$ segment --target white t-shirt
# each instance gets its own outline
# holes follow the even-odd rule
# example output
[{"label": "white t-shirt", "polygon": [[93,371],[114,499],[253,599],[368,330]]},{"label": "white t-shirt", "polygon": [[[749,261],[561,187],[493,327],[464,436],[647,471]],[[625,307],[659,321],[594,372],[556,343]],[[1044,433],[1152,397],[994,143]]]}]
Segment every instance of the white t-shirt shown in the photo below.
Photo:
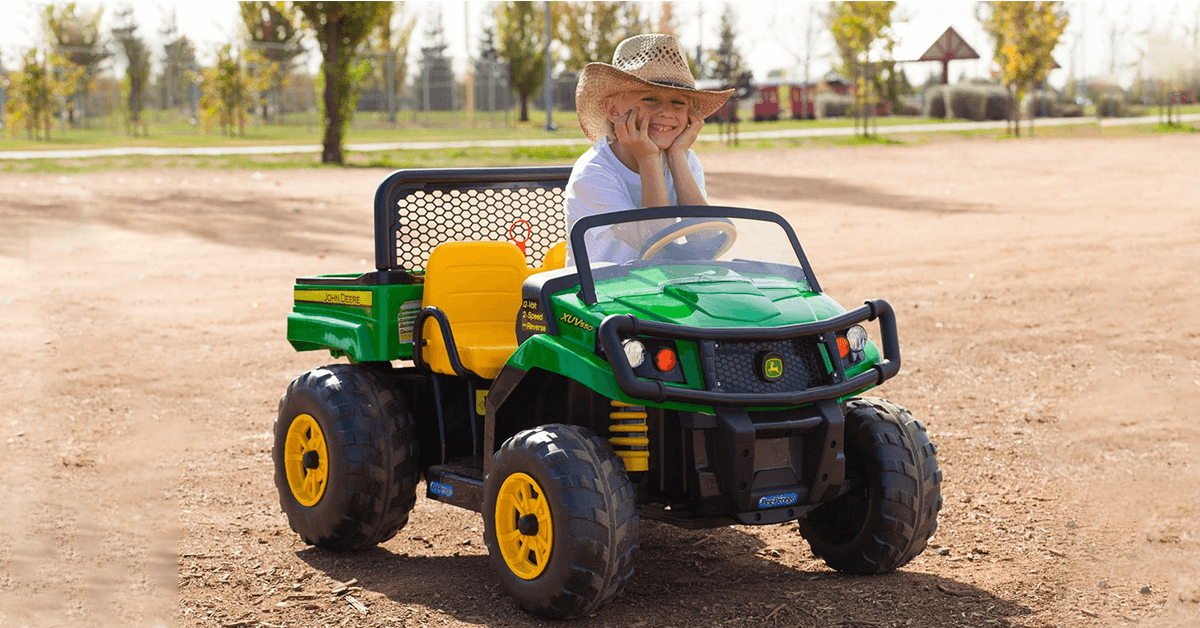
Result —
[{"label": "white t-shirt", "polygon": [[[602,138],[579,158],[575,163],[565,189],[565,205],[568,235],[575,224],[582,217],[614,211],[641,208],[642,188],[640,175],[624,165],[613,152],[607,138]],[[630,233],[627,229],[619,231],[612,229],[592,229],[584,236],[590,262],[604,261],[622,263],[639,258],[640,246],[635,248],[635,243],[648,244],[645,240],[664,225],[654,226],[647,222],[628,225],[649,233]],[[702,194],[707,199],[702,167],[694,151],[689,150],[687,156],[689,168]],[[662,164],[670,206],[678,204],[674,181],[666,165],[665,154]],[[568,240],[567,265],[574,265],[574,255]]]}]

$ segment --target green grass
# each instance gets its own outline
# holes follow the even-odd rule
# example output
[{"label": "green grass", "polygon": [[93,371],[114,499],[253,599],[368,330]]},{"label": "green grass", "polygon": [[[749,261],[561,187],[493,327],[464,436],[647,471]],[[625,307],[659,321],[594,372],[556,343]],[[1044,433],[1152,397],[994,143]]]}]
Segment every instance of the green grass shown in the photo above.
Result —
[{"label": "green grass", "polygon": [[[318,153],[290,155],[154,156],[100,157],[77,159],[0,160],[0,173],[75,173],[131,169],[219,169],[256,170],[322,168]],[[347,151],[346,167],[390,168],[469,167],[527,165],[570,165],[583,150],[582,145],[497,148],[457,148],[363,152]],[[408,128],[412,118],[398,121],[397,128],[370,116],[360,116],[360,127],[350,132],[346,142],[413,141],[555,137],[582,137],[573,114],[555,113],[560,130],[552,133],[544,131],[544,112],[538,122],[520,123],[507,128]],[[30,142],[18,147],[8,141],[0,142],[0,149],[92,147],[111,145],[160,146],[277,144],[282,143],[321,143],[315,132],[310,138],[302,125],[276,127],[265,126],[241,139],[197,135],[169,138],[143,138],[135,142],[124,136],[102,138],[105,129],[80,130],[48,144]],[[978,140],[1009,141],[1016,139],[1001,128],[964,131],[936,131],[865,138],[853,136],[767,139],[743,139],[735,146],[719,142],[704,142],[701,152],[759,149],[910,145],[931,143],[951,138]],[[1080,125],[1035,127],[1034,138],[1087,137],[1123,137],[1161,133],[1200,132],[1195,126],[1154,124],[1100,128],[1084,119]],[[854,121],[842,119],[814,121],[747,122],[740,125],[741,132],[790,128],[849,127]],[[430,113],[430,123],[449,125],[466,122],[463,112]],[[880,117],[880,131],[893,124],[925,123],[936,126],[939,120]],[[1021,125],[1021,138],[1028,138],[1028,124]],[[717,125],[712,124],[704,132],[718,133]],[[487,120],[483,114],[477,114],[477,125]]]},{"label": "green grass", "polygon": [[[36,141],[23,136],[14,138],[8,133],[0,133],[0,150],[58,150],[121,147],[198,147],[319,144],[323,136],[319,114],[291,113],[267,125],[256,118],[248,119],[243,135],[223,135],[218,127],[206,131],[201,125],[191,124],[186,115],[176,111],[148,111],[143,117],[145,135],[134,137],[110,117],[89,119],[86,128],[53,128],[50,141]],[[545,111],[531,108],[528,122],[518,122],[518,111],[488,113],[476,111],[473,125],[464,111],[434,112],[398,112],[395,123],[388,122],[381,113],[358,113],[345,138],[346,143],[361,143],[562,138],[582,138],[574,111],[557,111],[552,115],[557,131],[545,131]],[[743,106],[741,132],[852,127],[856,122],[850,118],[753,122],[752,107]],[[958,120],[903,116],[882,116],[871,121],[882,130],[893,125],[937,125]],[[1200,103],[1179,107],[1182,113],[1200,113]],[[714,136],[719,130],[717,124],[708,124],[703,133]],[[1158,114],[1157,105],[1142,108],[1146,115]]]},{"label": "green grass", "polygon": [[[123,125],[115,126],[110,118],[88,120],[88,128],[53,128],[50,141],[32,140],[23,135],[15,138],[7,133],[0,137],[0,150],[57,150],[114,147],[189,147],[320,144],[323,132],[319,116],[305,114],[290,114],[274,123],[264,124],[257,120],[248,120],[243,135],[223,135],[218,127],[207,131],[202,126],[190,124],[184,115],[174,112],[148,112],[144,117],[146,135],[136,137],[126,131]],[[470,123],[465,112],[432,112],[414,117],[411,112],[401,112],[394,125],[374,113],[359,114],[345,136],[347,142],[379,143],[384,142],[521,139],[568,136],[582,137],[574,112],[554,112],[554,122],[559,131],[545,132],[545,112],[531,111],[529,122],[519,122],[517,112],[511,112],[506,123],[503,111],[492,116],[476,112],[474,127]]]},{"label": "green grass", "polygon": [[1154,124],[1151,128],[1154,132],[1163,133],[1200,133],[1200,127],[1193,126],[1189,124],[1177,123],[1171,124]]},{"label": "green grass", "polygon": [[[181,169],[254,170],[323,168],[338,167],[321,164],[319,154],[306,155],[239,155],[162,157],[148,156],[101,157],[81,159],[37,159],[0,161],[0,173],[19,174],[71,174],[115,170],[156,169]],[[368,152],[347,152],[345,166],[353,167],[397,169],[408,168],[465,167],[536,165],[570,165],[581,152],[579,147],[552,147],[470,148]]]},{"label": "green grass", "polygon": [[[1193,103],[1191,104],[1179,105],[1174,108],[1176,112],[1181,114],[1200,113],[1200,103]],[[1146,115],[1157,115],[1160,109],[1158,105],[1153,104],[1146,106]]]},{"label": "green grass", "polygon": [[[1148,105],[1142,105],[1126,104],[1126,110],[1125,117],[1144,116],[1165,115],[1166,108],[1153,103]],[[1200,113],[1200,103],[1191,103],[1193,104],[1180,105],[1174,106],[1174,113],[1183,114]],[[1096,117],[1096,105],[1092,104],[1083,107],[1083,117]]]},{"label": "green grass", "polygon": [[[127,133],[123,125],[114,125],[111,118],[89,119],[87,128],[54,128],[49,141],[38,141],[6,134],[0,135],[0,151],[68,150],[121,147],[189,148],[196,147],[282,145],[312,145],[322,143],[322,129],[317,114],[292,113],[268,125],[255,118],[248,121],[242,135],[223,135],[217,127],[206,132],[200,125],[192,125],[185,115],[174,111],[150,111],[143,116],[145,134],[137,137]],[[531,108],[528,122],[518,122],[518,112],[476,112],[473,126],[464,111],[419,113],[399,112],[395,123],[387,122],[380,113],[359,113],[345,136],[346,143],[361,143],[566,138],[582,138],[575,113],[557,110],[552,117],[557,131],[545,131],[545,111]],[[849,118],[752,122],[752,109],[743,107],[741,132],[853,127],[856,121]],[[958,120],[902,116],[883,116],[871,120],[881,131],[891,126],[916,124],[934,126]],[[718,124],[709,124],[702,133],[715,136],[719,131]],[[1198,104],[1181,106],[1182,113],[1200,112]],[[1155,106],[1144,109],[1147,115],[1158,113]]]},{"label": "green grass", "polygon": [[[185,115],[175,111],[150,111],[143,116],[143,133],[135,136],[109,118],[88,119],[86,128],[53,128],[50,141],[32,140],[23,135],[15,138],[7,133],[0,134],[0,151],[72,150],[117,147],[190,148],[199,147],[320,144],[323,130],[316,114],[291,113],[267,125],[256,118],[248,121],[240,135],[224,135],[218,127],[206,131],[202,125],[191,124]],[[530,109],[528,122],[518,122],[518,111],[496,113],[476,112],[473,126],[464,111],[419,113],[399,112],[395,123],[387,122],[379,113],[358,113],[345,138],[346,143],[362,143],[563,138],[582,138],[577,117],[571,111],[557,111],[552,115],[557,131],[545,131],[545,110]],[[748,108],[743,113],[742,131],[853,127],[856,121],[849,118],[752,122],[752,112]],[[935,125],[955,121],[903,116],[886,116],[872,119],[878,127],[913,124]],[[708,124],[702,133],[715,136],[719,131],[717,124]]]}]

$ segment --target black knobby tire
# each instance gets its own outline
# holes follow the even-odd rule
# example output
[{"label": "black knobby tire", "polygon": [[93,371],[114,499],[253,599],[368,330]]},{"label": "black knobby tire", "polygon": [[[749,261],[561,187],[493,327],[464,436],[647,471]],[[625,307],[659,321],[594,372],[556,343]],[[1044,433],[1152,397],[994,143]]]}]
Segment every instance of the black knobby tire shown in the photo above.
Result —
[{"label": "black knobby tire", "polygon": [[[404,526],[415,503],[419,471],[417,437],[405,396],[390,386],[381,370],[361,365],[338,364],[311,370],[294,379],[281,399],[274,431],[275,482],[280,494],[280,503],[292,529],[308,544],[335,551],[355,551],[370,548],[393,537]],[[315,504],[303,505],[300,498],[311,499],[316,493],[296,492],[289,483],[284,450],[290,430],[298,419],[304,426],[315,422],[323,434],[326,461],[324,489]]]},{"label": "black knobby tire", "polygon": [[[500,446],[486,480],[483,510],[485,540],[492,565],[503,587],[523,610],[550,618],[573,618],[590,614],[622,593],[624,585],[633,573],[634,556],[638,546],[637,533],[638,520],[632,487],[623,464],[609,444],[584,427],[551,424],[518,433]],[[527,579],[516,574],[502,553],[497,537],[498,494],[507,480],[522,473],[543,490],[552,521],[553,541],[549,555],[537,576]],[[500,511],[505,512],[505,500],[501,498]]]},{"label": "black knobby tire", "polygon": [[888,572],[905,565],[922,552],[937,527],[937,516],[942,504],[940,489],[942,475],[936,462],[936,449],[929,439],[924,426],[905,409],[886,400],[864,398],[851,400],[846,404],[845,423],[847,478],[860,486],[811,512],[800,523],[800,533],[810,544],[813,553],[833,569],[854,574],[876,574]]}]

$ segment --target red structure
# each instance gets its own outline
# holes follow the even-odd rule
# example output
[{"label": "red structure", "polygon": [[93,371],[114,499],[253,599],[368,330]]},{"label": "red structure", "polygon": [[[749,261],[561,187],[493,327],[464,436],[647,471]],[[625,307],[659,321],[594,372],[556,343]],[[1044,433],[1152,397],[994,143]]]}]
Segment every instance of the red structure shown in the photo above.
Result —
[{"label": "red structure", "polygon": [[[791,82],[783,79],[753,83],[755,98],[753,109],[753,121],[779,120],[781,116],[788,116],[792,119],[816,119],[816,102],[818,94],[832,94],[851,97],[856,93],[854,85],[838,77],[828,77],[821,82],[808,84],[806,90],[804,84]],[[709,117],[705,122],[724,122],[730,119],[730,104],[735,100],[731,98],[728,104]],[[882,99],[877,103],[874,115],[892,115],[894,105],[886,99]],[[788,92],[786,96],[780,93],[785,87]]]},{"label": "red structure", "polygon": [[737,100],[731,97],[722,107],[709,116],[705,121],[706,123],[717,122],[715,123],[732,122],[738,122],[736,111]]},{"label": "red structure", "polygon": [[[774,80],[755,84],[757,95],[753,110],[754,121],[777,120],[782,116],[786,115],[793,119],[815,119],[814,99],[817,92],[823,90],[845,95],[849,93],[849,85],[835,83],[823,86],[816,83],[810,83],[807,88],[801,83],[795,83],[785,80]],[[786,86],[788,94],[785,98],[781,92]],[[787,109],[785,112],[785,100]]]},{"label": "red structure", "polygon": [[854,93],[853,86],[848,81],[835,77],[831,79],[826,79],[823,85],[825,89],[838,95],[847,96],[852,96]]},{"label": "red structure", "polygon": [[952,27],[949,27],[917,61],[939,61],[943,64],[942,84],[948,84],[948,64],[950,60],[971,59],[979,59],[979,55],[970,47]]},{"label": "red structure", "polygon": [[[790,88],[790,97],[791,119],[815,119],[815,108],[813,98],[816,86],[815,84],[808,84],[807,91],[803,85],[792,85]],[[807,93],[807,99],[804,98]]]},{"label": "red structure", "polygon": [[780,112],[779,91],[781,83],[775,82],[756,84],[758,94],[753,107],[753,121],[778,120]]},{"label": "red structure", "polygon": [[[740,101],[739,94],[735,92],[726,102],[723,106],[705,119],[705,123],[721,123],[730,122],[735,123],[740,121],[738,118],[738,105]],[[737,86],[718,79],[701,79],[696,82],[696,88],[706,90],[722,90]]]}]

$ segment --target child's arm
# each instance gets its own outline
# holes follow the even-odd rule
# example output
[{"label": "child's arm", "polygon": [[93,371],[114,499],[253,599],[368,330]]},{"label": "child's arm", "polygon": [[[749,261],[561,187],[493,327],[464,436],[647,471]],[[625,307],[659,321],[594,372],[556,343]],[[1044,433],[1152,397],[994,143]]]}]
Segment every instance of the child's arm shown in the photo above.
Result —
[{"label": "child's arm", "polygon": [[674,182],[678,204],[682,206],[691,205],[709,205],[699,185],[690,168],[687,158],[688,152],[697,138],[704,124],[704,120],[689,110],[688,115],[689,125],[676,139],[670,148],[666,150],[668,166]]}]

